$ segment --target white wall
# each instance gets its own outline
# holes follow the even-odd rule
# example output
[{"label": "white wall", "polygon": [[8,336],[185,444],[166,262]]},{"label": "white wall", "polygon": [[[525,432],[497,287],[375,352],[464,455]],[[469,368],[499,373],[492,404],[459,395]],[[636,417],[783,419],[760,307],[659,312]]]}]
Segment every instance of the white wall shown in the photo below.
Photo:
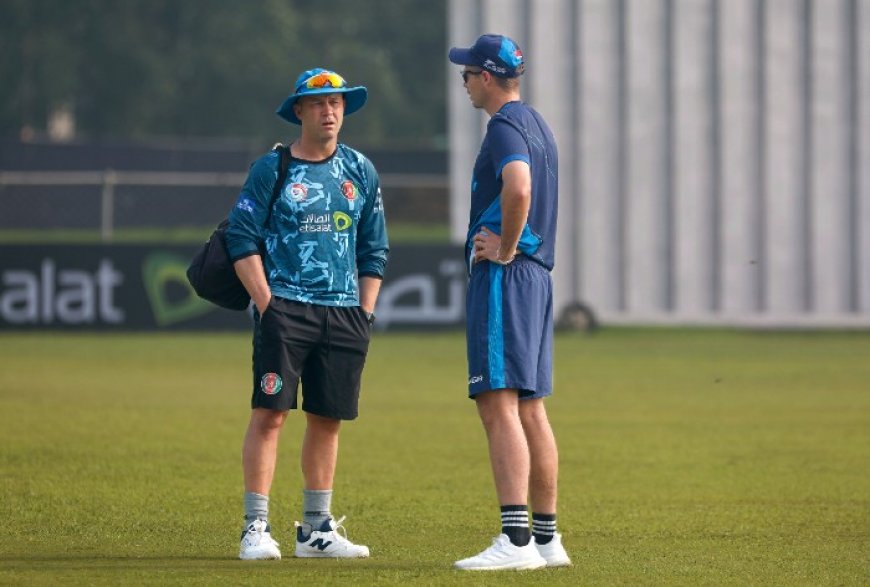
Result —
[{"label": "white wall", "polygon": [[[679,323],[790,326],[870,326],[870,34],[870,0],[449,0],[449,46],[469,46],[480,33],[504,33],[518,41],[527,61],[522,97],[545,115],[556,135],[560,151],[560,219],[555,276],[557,307],[578,299],[592,306],[602,319],[613,323]],[[471,170],[486,125],[485,114],[471,109],[455,67],[448,62],[452,233],[459,242],[466,234]]]}]

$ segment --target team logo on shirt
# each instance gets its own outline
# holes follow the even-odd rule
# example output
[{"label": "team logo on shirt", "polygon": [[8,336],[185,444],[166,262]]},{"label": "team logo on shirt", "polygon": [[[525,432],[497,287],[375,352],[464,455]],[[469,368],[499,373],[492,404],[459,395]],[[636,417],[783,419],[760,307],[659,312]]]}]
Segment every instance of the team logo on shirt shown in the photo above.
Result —
[{"label": "team logo on shirt", "polygon": [[295,183],[290,186],[289,193],[291,200],[295,202],[299,202],[305,200],[307,196],[307,187],[304,185],[299,183]]},{"label": "team logo on shirt", "polygon": [[357,189],[355,185],[352,181],[347,180],[343,182],[341,186],[341,190],[343,195],[347,200],[352,201],[357,198]]},{"label": "team logo on shirt", "polygon": [[260,386],[263,393],[267,395],[277,395],[281,390],[283,385],[281,376],[276,373],[266,373],[261,379]]}]

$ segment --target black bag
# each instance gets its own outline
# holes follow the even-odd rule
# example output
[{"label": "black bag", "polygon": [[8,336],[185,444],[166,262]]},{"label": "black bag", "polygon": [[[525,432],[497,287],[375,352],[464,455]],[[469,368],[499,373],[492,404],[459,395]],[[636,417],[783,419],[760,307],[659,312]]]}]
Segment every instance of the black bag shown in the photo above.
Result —
[{"label": "black bag", "polygon": [[[188,280],[198,296],[221,307],[233,310],[246,310],[250,302],[250,296],[236,274],[226,248],[225,236],[229,221],[224,218],[192,260],[186,272]],[[264,224],[268,224],[274,203],[278,196],[287,174],[290,160],[289,148],[279,144],[272,149],[279,152],[280,160],[277,180],[270,199],[267,218]]]}]

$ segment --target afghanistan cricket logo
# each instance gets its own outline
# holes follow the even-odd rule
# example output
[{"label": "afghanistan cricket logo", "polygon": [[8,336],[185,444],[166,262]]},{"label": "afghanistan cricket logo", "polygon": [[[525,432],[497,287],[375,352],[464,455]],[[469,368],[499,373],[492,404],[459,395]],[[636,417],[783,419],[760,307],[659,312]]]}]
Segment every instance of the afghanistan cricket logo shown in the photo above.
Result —
[{"label": "afghanistan cricket logo", "polygon": [[290,186],[289,193],[291,198],[295,202],[299,202],[305,200],[307,196],[307,187],[300,183],[295,183]]},{"label": "afghanistan cricket logo", "polygon": [[261,379],[261,383],[260,383],[262,392],[267,395],[276,395],[282,390],[282,378],[276,373],[266,373]]},{"label": "afghanistan cricket logo", "polygon": [[347,200],[352,201],[356,199],[357,195],[357,189],[355,185],[352,181],[347,180],[341,184],[341,190],[343,195]]}]

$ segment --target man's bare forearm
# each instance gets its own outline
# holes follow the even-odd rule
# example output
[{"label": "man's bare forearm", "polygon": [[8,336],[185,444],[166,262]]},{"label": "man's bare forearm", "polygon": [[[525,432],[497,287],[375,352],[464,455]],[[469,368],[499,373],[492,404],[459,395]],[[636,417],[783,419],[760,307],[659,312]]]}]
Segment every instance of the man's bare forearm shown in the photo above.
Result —
[{"label": "man's bare forearm", "polygon": [[260,255],[250,255],[239,260],[234,263],[234,268],[237,275],[251,297],[258,310],[261,314],[264,312],[271,298],[271,291],[268,284]]}]

